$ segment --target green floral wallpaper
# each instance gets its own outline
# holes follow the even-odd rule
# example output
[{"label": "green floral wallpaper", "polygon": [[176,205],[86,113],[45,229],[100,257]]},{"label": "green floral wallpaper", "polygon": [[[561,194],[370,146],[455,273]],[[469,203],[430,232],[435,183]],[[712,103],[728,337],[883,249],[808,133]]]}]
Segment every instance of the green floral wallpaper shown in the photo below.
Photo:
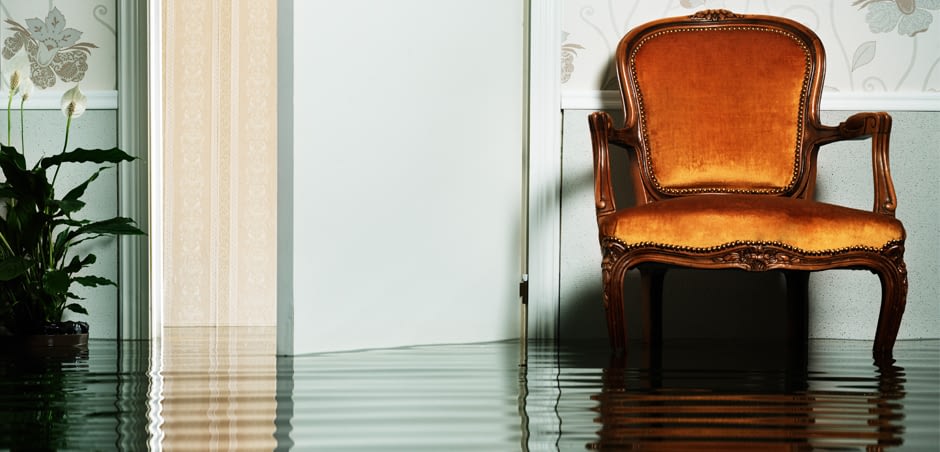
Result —
[{"label": "green floral wallpaper", "polygon": [[80,82],[83,91],[110,91],[116,89],[116,0],[1,0],[0,5],[0,67],[6,67],[17,54],[23,53],[28,57],[32,81],[36,89],[56,92],[65,91]]},{"label": "green floral wallpaper", "polygon": [[657,18],[689,14],[702,9],[728,9],[734,12],[777,15],[797,20],[814,30],[822,39],[827,51],[827,73],[825,88],[828,92],[871,93],[939,94],[940,89],[940,24],[934,23],[940,14],[940,0],[838,0],[820,1],[808,0],[754,1],[732,0],[675,0],[664,2],[633,0],[562,0],[563,13],[561,53],[562,88],[567,91],[589,91],[617,89],[610,61],[619,39],[632,27]]}]

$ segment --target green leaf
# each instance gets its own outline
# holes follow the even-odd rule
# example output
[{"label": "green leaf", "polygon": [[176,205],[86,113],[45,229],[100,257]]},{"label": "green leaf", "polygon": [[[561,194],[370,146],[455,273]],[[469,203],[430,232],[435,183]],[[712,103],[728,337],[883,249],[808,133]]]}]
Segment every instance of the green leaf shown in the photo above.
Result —
[{"label": "green leaf", "polygon": [[96,287],[106,285],[118,286],[116,283],[106,278],[95,276],[82,276],[80,277],[75,277],[74,281],[85,287]]},{"label": "green leaf", "polygon": [[49,205],[53,207],[58,208],[60,212],[55,213],[67,215],[78,211],[85,207],[86,203],[82,201],[78,200],[53,200],[49,202]]},{"label": "green leaf", "polygon": [[26,273],[36,262],[17,256],[10,256],[0,261],[0,281],[9,281],[17,277]]},{"label": "green leaf", "polygon": [[72,151],[65,152],[44,158],[40,161],[39,166],[44,169],[67,162],[78,163],[118,163],[122,161],[134,161],[136,158],[115,147],[110,149],[86,149],[78,148]]},{"label": "green leaf", "polygon": [[87,224],[91,222],[87,220],[75,220],[67,218],[57,218],[50,223],[53,228],[62,225],[72,227],[78,227]]},{"label": "green leaf", "polygon": [[70,240],[84,234],[104,234],[127,235],[144,235],[143,231],[136,227],[135,223],[132,219],[124,217],[115,217],[110,219],[89,223],[74,230],[69,233]]},{"label": "green leaf", "polygon": [[88,186],[92,181],[96,180],[101,172],[109,168],[100,168],[95,172],[85,181],[68,192],[59,203],[63,212],[67,215],[79,210],[86,205],[84,202],[80,201],[81,196],[83,196]]},{"label": "green leaf", "polygon": [[83,259],[81,259],[77,256],[73,257],[69,264],[61,269],[64,271],[71,274],[76,272],[88,265],[90,265],[96,262],[96,256],[93,254],[89,254]]},{"label": "green leaf", "polygon": [[42,282],[44,291],[48,294],[53,296],[57,296],[66,294],[71,281],[67,272],[60,270],[55,270],[51,271],[47,271],[43,276]]},{"label": "green leaf", "polygon": [[68,243],[68,247],[76,246],[84,242],[88,241],[92,241],[104,236],[103,234],[95,234],[93,235],[87,235],[84,237],[80,239],[74,240]]},{"label": "green leaf", "polygon": [[73,312],[81,314],[88,315],[88,313],[86,309],[80,305],[76,303],[73,303],[66,305],[65,308]]},{"label": "green leaf", "polygon": [[[53,247],[53,258],[54,262],[58,262],[64,258],[67,252],[69,247],[68,238],[68,229],[59,232],[56,236]],[[63,269],[70,272],[78,271],[77,270],[73,270]]]},{"label": "green leaf", "polygon": [[[51,184],[47,180],[44,170],[33,171],[24,169],[18,159],[10,156],[5,153],[0,153],[0,167],[6,179],[6,186],[12,193],[17,200],[28,200],[34,204],[44,206],[46,201],[51,199],[53,191]],[[3,147],[4,152],[8,149],[16,149],[7,147]]]},{"label": "green leaf", "polygon": [[37,206],[24,199],[18,199],[16,205],[7,205],[8,209],[6,213],[4,235],[12,248],[13,250],[30,249],[34,249],[38,243],[40,232],[45,230],[46,222],[48,217],[38,211]]},{"label": "green leaf", "polygon": [[25,156],[18,151],[15,147],[3,145],[0,145],[0,160],[6,161],[7,160],[17,165],[20,169],[25,170],[26,167],[25,162]]}]

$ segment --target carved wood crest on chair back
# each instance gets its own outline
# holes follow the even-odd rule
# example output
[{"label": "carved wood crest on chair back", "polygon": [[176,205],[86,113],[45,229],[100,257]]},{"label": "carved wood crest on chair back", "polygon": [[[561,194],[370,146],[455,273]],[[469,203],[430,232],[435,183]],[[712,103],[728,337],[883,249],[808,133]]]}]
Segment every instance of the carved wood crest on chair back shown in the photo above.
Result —
[{"label": "carved wood crest on chair back", "polygon": [[[616,128],[607,112],[593,113],[589,118],[594,157],[595,201],[603,260],[604,301],[612,347],[622,351],[626,342],[622,287],[627,270],[639,268],[646,340],[654,344],[661,339],[661,299],[665,270],[670,266],[712,269],[738,268],[752,271],[783,270],[787,278],[793,339],[806,340],[807,272],[839,268],[866,269],[880,276],[883,292],[874,348],[875,356],[890,356],[906,302],[907,278],[903,255],[905,230],[895,217],[896,197],[889,169],[888,151],[891,117],[885,112],[854,114],[836,127],[820,124],[819,105],[825,68],[825,53],[820,39],[807,27],[786,18],[737,14],[724,10],[707,10],[688,16],[663,19],[636,27],[621,40],[614,57],[623,101],[624,125]],[[871,138],[874,182],[874,207],[871,212],[813,201],[819,146],[839,140]],[[618,209],[611,181],[609,143],[628,152],[636,206]]]}]

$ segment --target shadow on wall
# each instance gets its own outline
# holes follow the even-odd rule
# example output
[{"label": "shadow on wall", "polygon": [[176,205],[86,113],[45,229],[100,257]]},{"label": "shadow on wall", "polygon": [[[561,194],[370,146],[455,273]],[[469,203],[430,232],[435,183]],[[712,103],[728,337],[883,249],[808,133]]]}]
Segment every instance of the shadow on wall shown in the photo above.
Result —
[{"label": "shadow on wall", "polygon": [[[784,339],[786,335],[786,288],[783,275],[779,272],[751,273],[743,271],[716,271],[673,269],[667,273],[664,294],[664,335],[665,339],[700,338]],[[607,337],[600,282],[600,270],[598,266],[598,283],[596,287],[584,288],[577,292],[567,292],[562,300],[561,313],[561,340],[602,338]],[[640,291],[638,272],[632,271],[625,283],[624,310],[627,316],[628,337],[638,339],[642,333],[642,315],[638,303]]]},{"label": "shadow on wall", "polygon": [[[734,270],[725,271],[680,269],[676,268],[666,273],[663,310],[665,338],[710,338],[783,339],[786,333],[786,283],[781,272],[754,273]],[[562,156],[564,165],[562,187],[562,214],[560,340],[605,338],[607,334],[602,298],[601,271],[601,257],[593,206],[593,172],[590,156],[576,156]],[[628,169],[629,160],[625,149],[612,147],[611,158],[616,200],[619,208],[635,206],[635,197]],[[624,290],[628,337],[639,338],[642,333],[642,318],[638,303],[640,293],[638,272],[634,270],[627,275]],[[622,123],[622,113],[617,112],[614,120],[617,127]]]}]

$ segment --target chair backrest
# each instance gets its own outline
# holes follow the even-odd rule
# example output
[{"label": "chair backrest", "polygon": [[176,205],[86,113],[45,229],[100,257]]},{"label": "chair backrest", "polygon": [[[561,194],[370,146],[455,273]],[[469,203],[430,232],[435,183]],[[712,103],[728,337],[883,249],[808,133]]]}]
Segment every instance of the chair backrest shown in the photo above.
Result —
[{"label": "chair backrest", "polygon": [[818,105],[824,72],[824,50],[818,37],[809,29],[793,21],[777,17],[735,14],[722,10],[706,10],[691,16],[663,19],[637,27],[623,38],[617,50],[616,62],[623,95],[626,126],[636,138],[640,176],[648,193],[655,199],[704,193],[742,193],[805,197],[815,175],[814,129],[818,121]]}]

